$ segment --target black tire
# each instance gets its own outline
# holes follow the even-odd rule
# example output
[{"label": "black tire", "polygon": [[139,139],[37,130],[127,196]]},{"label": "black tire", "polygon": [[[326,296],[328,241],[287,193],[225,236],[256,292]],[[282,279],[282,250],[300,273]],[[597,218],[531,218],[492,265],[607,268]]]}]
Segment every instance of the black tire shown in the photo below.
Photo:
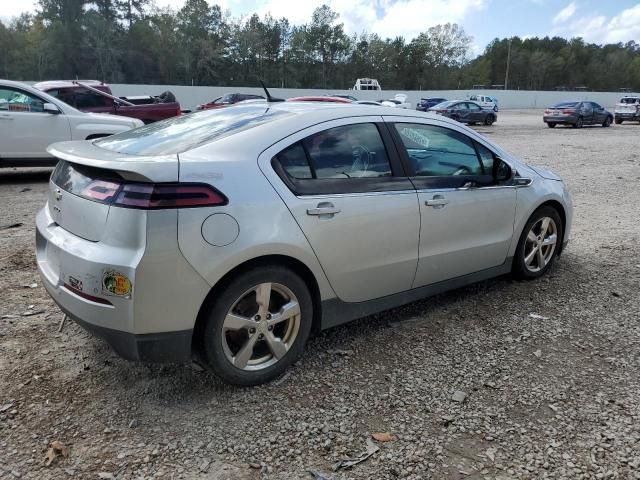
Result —
[{"label": "black tire", "polygon": [[619,125],[623,123],[623,119],[619,118],[616,118],[615,121],[615,123]]},{"label": "black tire", "polygon": [[548,122],[547,125],[549,128],[554,128],[556,127],[556,123],[554,122]]},{"label": "black tire", "polygon": [[[538,278],[546,273],[553,263],[561,248],[564,231],[564,226],[557,210],[550,206],[542,206],[533,213],[527,222],[520,236],[513,261],[512,270],[514,277],[525,280],[529,280]],[[527,242],[527,237],[532,228],[544,217],[549,217],[554,221],[556,228],[556,244],[551,256],[545,266],[537,271],[533,271],[526,265],[525,258],[525,249]]]},{"label": "black tire", "polygon": [[489,126],[491,126],[495,121],[495,116],[492,114],[490,114],[486,116],[484,121],[484,125]]},{"label": "black tire", "polygon": [[[272,266],[261,266],[244,272],[233,278],[211,303],[204,328],[201,349],[206,363],[215,374],[228,383],[244,386],[252,386],[268,382],[279,376],[294,362],[300,357],[310,333],[313,321],[313,301],[307,285],[299,276],[287,268],[276,265]],[[284,286],[291,291],[297,300],[300,307],[300,318],[297,333],[285,355],[274,363],[259,370],[245,370],[235,366],[224,351],[223,342],[227,345],[227,333],[223,333],[223,325],[227,315],[234,305],[246,292],[263,283],[272,283]],[[267,348],[266,340],[261,347]],[[258,335],[255,328],[253,335]],[[257,346],[261,340],[255,342]]]},{"label": "black tire", "polygon": [[476,125],[476,122],[468,122],[468,125],[471,126]]},{"label": "black tire", "polygon": [[575,128],[582,128],[584,124],[584,122],[582,117],[578,117],[577,122],[572,125],[574,129]]},{"label": "black tire", "polygon": [[612,122],[612,118],[609,116],[607,116],[604,122],[603,121],[602,127],[610,127],[610,126]]}]

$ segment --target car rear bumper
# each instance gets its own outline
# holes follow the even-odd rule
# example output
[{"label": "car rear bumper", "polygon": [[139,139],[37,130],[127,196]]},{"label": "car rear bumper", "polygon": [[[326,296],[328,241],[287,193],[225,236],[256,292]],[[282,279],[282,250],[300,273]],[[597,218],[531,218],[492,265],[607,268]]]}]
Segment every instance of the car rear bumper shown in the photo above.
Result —
[{"label": "car rear bumper", "polygon": [[546,123],[558,123],[573,124],[577,122],[577,117],[571,116],[544,116],[542,120]]},{"label": "car rear bumper", "polygon": [[[85,240],[62,228],[54,222],[46,205],[36,217],[36,256],[38,269],[44,286],[61,310],[88,331],[106,340],[118,354],[127,359],[151,362],[187,362],[191,356],[191,338],[199,308],[210,287],[188,264],[177,248],[177,232],[157,230],[158,241],[142,237],[140,245],[113,245]],[[129,282],[129,292],[121,291],[117,295],[106,291],[105,279],[117,274]],[[173,243],[158,248],[157,242]]]}]

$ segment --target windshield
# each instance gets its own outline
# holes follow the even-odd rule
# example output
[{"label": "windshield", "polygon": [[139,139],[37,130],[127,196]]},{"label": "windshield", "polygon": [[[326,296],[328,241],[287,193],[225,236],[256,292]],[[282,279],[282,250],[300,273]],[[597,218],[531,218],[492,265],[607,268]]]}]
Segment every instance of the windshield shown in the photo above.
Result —
[{"label": "windshield", "polygon": [[275,119],[289,116],[293,113],[281,110],[274,110],[262,105],[253,104],[241,105],[222,109],[208,110],[180,116],[100,139],[94,142],[96,146],[121,153],[135,155],[167,155],[181,153],[206,143],[220,139],[269,122]]},{"label": "windshield", "polygon": [[622,98],[620,101],[620,103],[627,104],[633,104],[640,103],[640,98],[636,97],[625,97],[627,98]]},{"label": "windshield", "polygon": [[552,106],[552,108],[560,108],[575,107],[577,106],[579,102],[562,102]]}]

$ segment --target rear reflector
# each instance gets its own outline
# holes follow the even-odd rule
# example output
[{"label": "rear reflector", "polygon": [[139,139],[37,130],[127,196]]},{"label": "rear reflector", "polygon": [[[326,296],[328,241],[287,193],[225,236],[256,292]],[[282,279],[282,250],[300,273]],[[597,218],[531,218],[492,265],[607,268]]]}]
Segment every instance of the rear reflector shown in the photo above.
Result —
[{"label": "rear reflector", "polygon": [[64,287],[68,290],[77,295],[87,300],[91,301],[95,303],[112,306],[113,304],[109,301],[103,298],[97,297],[87,294],[82,291],[77,289],[66,283],[64,283]]}]

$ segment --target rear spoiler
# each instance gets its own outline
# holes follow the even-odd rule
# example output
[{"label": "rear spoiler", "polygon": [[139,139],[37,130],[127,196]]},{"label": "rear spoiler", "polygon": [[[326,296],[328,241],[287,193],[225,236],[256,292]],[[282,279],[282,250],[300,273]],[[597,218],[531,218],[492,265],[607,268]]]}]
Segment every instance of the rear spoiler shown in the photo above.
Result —
[{"label": "rear spoiler", "polygon": [[135,106],[134,104],[123,99],[112,95],[95,88],[89,85],[83,83],[79,81],[73,81],[72,83],[87,89],[93,92],[103,96],[111,99],[115,102],[123,104],[127,106]]},{"label": "rear spoiler", "polygon": [[179,180],[179,162],[177,154],[154,156],[139,156],[120,153],[95,146],[93,141],[66,141],[52,144],[46,149],[49,154],[59,159],[74,163],[117,172],[128,180],[136,181],[167,182],[175,182]]}]

